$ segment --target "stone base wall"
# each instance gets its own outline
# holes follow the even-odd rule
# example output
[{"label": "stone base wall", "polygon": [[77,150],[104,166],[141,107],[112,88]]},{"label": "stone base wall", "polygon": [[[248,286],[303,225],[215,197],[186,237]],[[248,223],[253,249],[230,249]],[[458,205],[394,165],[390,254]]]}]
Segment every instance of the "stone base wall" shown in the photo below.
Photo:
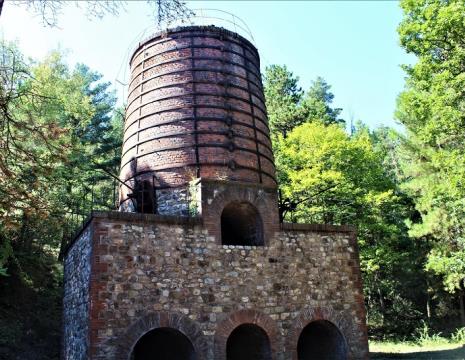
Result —
[{"label": "stone base wall", "polygon": [[92,232],[93,226],[88,226],[76,239],[72,246],[68,251],[64,263],[64,294],[63,303],[64,307],[63,320],[63,345],[62,354],[64,359],[86,359],[89,346],[89,314],[90,302],[89,289],[91,277],[91,262],[93,241],[92,238]]},{"label": "stone base wall", "polygon": [[[178,218],[126,213],[102,213],[95,215],[89,226],[93,237],[80,237],[92,243],[92,280],[90,284],[90,342],[89,353],[91,359],[128,359],[137,340],[149,330],[159,327],[172,327],[184,333],[193,344],[199,359],[225,359],[227,337],[239,324],[250,323],[259,325],[269,337],[274,359],[297,359],[297,342],[303,327],[315,320],[327,320],[336,326],[344,336],[350,359],[368,359],[368,350],[363,299],[355,233],[348,227],[297,225],[284,225],[268,238],[264,246],[223,246],[199,218]],[[76,312],[71,303],[65,303],[65,320],[77,319]],[[68,253],[68,258],[80,243],[76,242]],[[73,279],[66,279],[66,287],[73,283]],[[86,357],[69,357],[65,359],[77,359]]]}]

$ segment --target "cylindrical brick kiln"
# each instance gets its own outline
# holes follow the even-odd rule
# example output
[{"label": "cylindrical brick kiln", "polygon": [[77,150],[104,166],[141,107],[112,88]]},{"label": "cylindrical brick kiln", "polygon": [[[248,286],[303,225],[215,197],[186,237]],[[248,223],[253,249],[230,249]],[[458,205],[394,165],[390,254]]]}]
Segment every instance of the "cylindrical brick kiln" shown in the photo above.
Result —
[{"label": "cylindrical brick kiln", "polygon": [[[131,77],[126,115],[120,179],[128,186],[121,186],[120,201],[122,211],[163,212],[164,201],[178,201],[171,196],[166,195],[185,188],[188,183],[196,178],[235,181],[259,184],[268,187],[276,187],[275,170],[260,72],[259,57],[257,50],[248,40],[233,32],[213,26],[194,26],[178,28],[159,33],[139,44],[130,61]],[[155,205],[147,203],[148,198],[155,198]]]}]

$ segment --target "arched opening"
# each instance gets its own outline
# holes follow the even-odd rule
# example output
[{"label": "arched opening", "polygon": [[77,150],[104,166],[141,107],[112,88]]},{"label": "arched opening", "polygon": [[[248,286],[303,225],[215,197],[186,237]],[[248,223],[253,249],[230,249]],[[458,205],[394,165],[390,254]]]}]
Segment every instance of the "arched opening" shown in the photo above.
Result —
[{"label": "arched opening", "polygon": [[234,329],[228,338],[226,345],[227,360],[271,360],[271,350],[269,338],[264,330],[259,326],[252,324],[242,324]]},{"label": "arched opening", "polygon": [[325,320],[317,320],[319,321],[314,321],[307,325],[302,331],[299,338],[297,347],[298,355],[298,360],[312,360],[316,359],[323,360],[347,360],[347,352],[345,340],[343,336],[336,326],[330,322]]},{"label": "arched opening", "polygon": [[223,245],[240,245],[259,246],[264,245],[263,234],[263,227],[260,215],[256,208],[249,203],[245,202],[232,202],[225,207],[221,215],[221,237]]},{"label": "arched opening", "polygon": [[196,360],[196,356],[194,348],[189,339],[182,333],[176,329],[164,327],[165,328],[158,328],[150,331],[141,337],[135,345],[131,358],[133,360]]}]

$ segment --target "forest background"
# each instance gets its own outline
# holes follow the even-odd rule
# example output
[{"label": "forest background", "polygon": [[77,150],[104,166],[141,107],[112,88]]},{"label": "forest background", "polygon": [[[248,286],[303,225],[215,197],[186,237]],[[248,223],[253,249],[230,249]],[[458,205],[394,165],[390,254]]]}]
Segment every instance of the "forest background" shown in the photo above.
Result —
[{"label": "forest background", "polygon": [[[341,109],[334,106],[331,86],[321,77],[316,78],[308,89],[301,89],[298,76],[284,65],[269,65],[262,75],[281,194],[281,208],[285,221],[357,225],[370,339],[379,340],[412,340],[440,333],[457,341],[465,340],[465,2],[457,0],[405,0],[400,3],[404,14],[397,31],[401,46],[417,58],[413,65],[405,65],[406,83],[398,97],[395,118],[404,126],[401,131],[386,127],[371,129],[362,123],[341,118]],[[61,330],[62,268],[63,251],[76,230],[93,209],[115,209],[117,181],[110,175],[119,173],[124,109],[116,106],[116,97],[98,73],[81,63],[71,70],[58,50],[41,60],[25,58],[16,44],[1,41],[0,53],[0,358],[58,359]],[[176,16],[186,11],[178,1],[165,1],[158,16]]]}]

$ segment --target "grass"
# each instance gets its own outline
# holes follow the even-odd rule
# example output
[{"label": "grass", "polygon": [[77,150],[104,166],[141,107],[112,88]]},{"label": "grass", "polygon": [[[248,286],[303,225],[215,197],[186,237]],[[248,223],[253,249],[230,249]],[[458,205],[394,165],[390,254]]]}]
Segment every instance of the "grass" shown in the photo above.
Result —
[{"label": "grass", "polygon": [[415,341],[394,342],[390,341],[378,342],[380,341],[370,341],[370,357],[373,359],[423,359],[440,360],[450,359],[465,360],[465,328],[458,329],[448,338],[441,336],[441,333],[433,333],[426,323],[423,323],[423,326],[416,330]]},{"label": "grass", "polygon": [[446,339],[442,341],[426,342],[421,344],[410,342],[384,342],[370,341],[370,358],[375,359],[429,359],[433,360],[440,359],[458,359],[465,360],[465,345],[458,343],[452,343]]}]

